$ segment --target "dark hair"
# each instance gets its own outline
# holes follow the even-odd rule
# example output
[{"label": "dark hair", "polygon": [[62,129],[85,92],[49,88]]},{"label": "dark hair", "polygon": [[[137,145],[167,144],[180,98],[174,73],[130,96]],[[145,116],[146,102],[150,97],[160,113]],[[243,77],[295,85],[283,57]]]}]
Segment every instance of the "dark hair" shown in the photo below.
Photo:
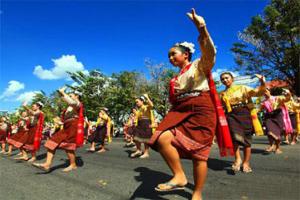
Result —
[{"label": "dark hair", "polygon": [[226,74],[231,76],[232,79],[234,79],[233,74],[230,72],[223,72],[222,74],[221,72],[220,79],[221,81],[222,76]]},{"label": "dark hair", "polygon": [[177,48],[179,50],[183,53],[188,53],[188,60],[191,61],[192,55],[192,53],[191,53],[189,48],[186,47],[179,44],[180,45],[174,45],[173,47]]}]

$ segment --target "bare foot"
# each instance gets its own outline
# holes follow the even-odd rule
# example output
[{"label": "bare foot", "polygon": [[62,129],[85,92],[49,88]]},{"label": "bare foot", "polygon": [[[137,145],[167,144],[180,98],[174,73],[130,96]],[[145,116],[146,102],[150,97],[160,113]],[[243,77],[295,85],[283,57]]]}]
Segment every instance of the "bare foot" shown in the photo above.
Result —
[{"label": "bare foot", "polygon": [[96,152],[98,153],[102,153],[106,151],[105,148],[101,148],[101,149]]},{"label": "bare foot", "polygon": [[192,198],[192,200],[202,200],[202,194],[200,193],[201,194],[197,193],[193,193]]},{"label": "bare foot", "polygon": [[32,157],[32,158],[27,161],[27,162],[32,163],[37,159],[34,157]]},{"label": "bare foot", "polygon": [[87,151],[94,152],[96,150],[93,148],[90,148],[86,149]]},{"label": "bare foot", "polygon": [[251,173],[252,171],[252,169],[249,164],[243,164],[243,172],[246,173]]},{"label": "bare foot", "polygon": [[291,141],[291,145],[295,145],[296,143],[294,140],[292,143]]},{"label": "bare foot", "polygon": [[38,168],[47,172],[51,171],[50,170],[50,166],[45,164],[46,163],[32,163],[32,165]]},{"label": "bare foot", "polygon": [[275,154],[282,154],[283,153],[280,149],[276,149],[275,152]]},{"label": "bare foot", "polygon": [[138,151],[135,152],[130,155],[131,159],[132,158],[140,157],[142,154],[142,152],[138,150]]},{"label": "bare foot", "polygon": [[286,141],[283,141],[283,143],[289,145],[290,144],[288,140],[284,140]]},{"label": "bare foot", "polygon": [[242,162],[242,160],[235,160],[235,161],[232,166],[232,170],[235,172],[241,171],[240,170]]},{"label": "bare foot", "polygon": [[142,158],[141,159],[149,158],[149,154],[143,154],[143,155],[138,158]]},{"label": "bare foot", "polygon": [[275,150],[274,146],[270,146],[264,150],[267,152],[271,152],[275,151]]},{"label": "bare foot", "polygon": [[63,169],[62,171],[65,172],[69,172],[73,170],[77,169],[77,166],[75,166],[69,165],[68,167]]},{"label": "bare foot", "polygon": [[27,161],[29,158],[26,156],[23,156],[14,158],[16,160],[22,160]]},{"label": "bare foot", "polygon": [[3,154],[6,155],[10,156],[12,153],[13,152],[8,151]]}]

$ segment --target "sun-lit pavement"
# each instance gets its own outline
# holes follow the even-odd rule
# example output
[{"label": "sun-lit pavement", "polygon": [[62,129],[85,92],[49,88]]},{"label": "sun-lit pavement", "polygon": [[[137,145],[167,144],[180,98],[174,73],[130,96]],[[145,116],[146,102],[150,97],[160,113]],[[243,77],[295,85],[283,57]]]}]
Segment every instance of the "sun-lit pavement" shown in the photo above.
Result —
[{"label": "sun-lit pavement", "polygon": [[[188,160],[183,160],[183,165],[189,180],[186,190],[178,192],[160,193],[155,192],[154,187],[159,183],[167,181],[171,177],[169,169],[159,154],[152,150],[150,159],[130,159],[128,156],[133,149],[123,147],[124,143],[121,139],[117,138],[108,147],[110,150],[103,154],[86,152],[87,145],[79,150],[77,160],[80,167],[76,170],[70,173],[65,173],[61,171],[66,165],[65,161],[66,157],[63,151],[57,151],[51,173],[45,173],[25,162],[20,162],[13,160],[13,157],[0,156],[0,198],[6,200],[35,200],[39,199],[47,200],[74,199],[78,200],[85,199],[110,200],[143,199],[153,199],[157,200],[170,199],[190,199],[193,185],[192,172],[192,163]],[[253,173],[249,174],[245,174],[241,172],[234,175],[230,169],[233,158],[219,158],[217,146],[213,146],[208,164],[209,168],[208,177],[203,194],[204,199],[208,200],[212,199],[245,200],[292,200],[300,199],[300,144],[292,146],[287,145],[282,147],[284,153],[280,155],[270,154],[265,154],[263,150],[266,146],[267,142],[266,137],[255,137],[252,153],[252,163]],[[43,148],[39,153],[38,159],[45,159],[45,151]]]}]

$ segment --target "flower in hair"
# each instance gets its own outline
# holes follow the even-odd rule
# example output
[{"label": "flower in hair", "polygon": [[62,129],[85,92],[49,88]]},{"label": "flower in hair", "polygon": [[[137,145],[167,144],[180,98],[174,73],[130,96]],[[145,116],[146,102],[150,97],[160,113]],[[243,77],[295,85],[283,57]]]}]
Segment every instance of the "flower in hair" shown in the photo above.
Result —
[{"label": "flower in hair", "polygon": [[189,50],[192,55],[195,51],[195,47],[194,49],[195,45],[192,43],[190,43],[185,41],[185,42],[180,43],[176,43],[176,46],[182,46],[189,49]]}]

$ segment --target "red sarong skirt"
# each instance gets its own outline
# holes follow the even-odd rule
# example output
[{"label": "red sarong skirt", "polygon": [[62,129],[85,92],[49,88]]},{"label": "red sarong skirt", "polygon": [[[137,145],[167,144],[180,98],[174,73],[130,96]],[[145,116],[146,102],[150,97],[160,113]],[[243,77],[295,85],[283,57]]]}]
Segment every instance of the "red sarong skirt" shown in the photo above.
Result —
[{"label": "red sarong skirt", "polygon": [[217,121],[216,120],[216,114],[214,106],[210,96],[210,92],[205,92],[198,95],[200,96],[183,99],[178,102],[165,117],[159,125],[155,132],[152,136],[150,140],[149,144],[153,149],[157,149],[156,143],[159,138],[161,134],[168,130],[171,131],[174,136],[172,141],[172,145],[176,148],[181,158],[200,160],[207,161],[210,151],[213,139],[215,134]]},{"label": "red sarong skirt", "polygon": [[64,123],[64,125],[63,129],[59,131],[54,135],[46,142],[44,146],[48,149],[53,150],[57,150],[55,149],[60,148],[66,150],[75,150],[76,148],[76,139],[77,133],[78,119],[72,119]]}]

